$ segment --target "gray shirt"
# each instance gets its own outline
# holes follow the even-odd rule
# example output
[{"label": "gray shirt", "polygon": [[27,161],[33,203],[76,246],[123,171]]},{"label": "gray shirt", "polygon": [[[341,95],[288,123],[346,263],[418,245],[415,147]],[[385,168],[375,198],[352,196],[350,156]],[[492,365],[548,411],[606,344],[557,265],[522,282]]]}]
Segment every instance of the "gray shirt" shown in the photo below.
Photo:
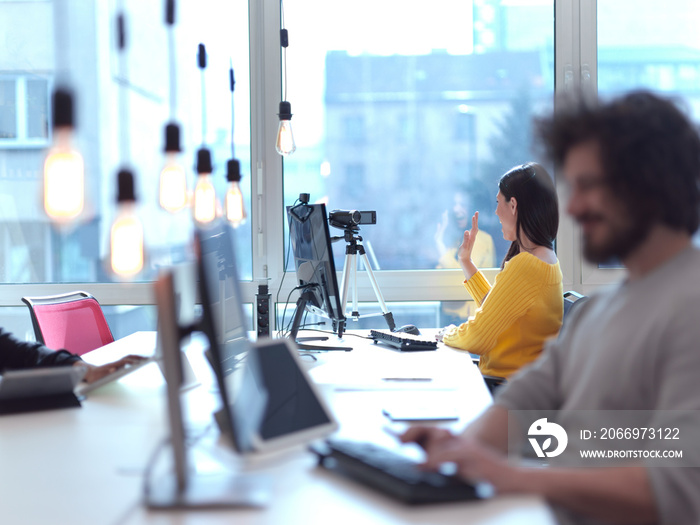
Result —
[{"label": "gray shirt", "polygon": [[[683,421],[673,421],[677,414],[700,413],[700,250],[690,247],[640,280],[621,283],[598,292],[574,310],[566,320],[558,338],[548,343],[541,358],[512,378],[496,399],[496,403],[510,410],[556,410],[573,419],[582,411],[642,410],[650,412],[649,426],[683,426]],[[647,466],[661,524],[700,524],[700,439],[692,449],[684,452],[684,459],[695,466],[689,467]],[[565,522],[582,523],[593,522],[555,508],[560,519]]]}]

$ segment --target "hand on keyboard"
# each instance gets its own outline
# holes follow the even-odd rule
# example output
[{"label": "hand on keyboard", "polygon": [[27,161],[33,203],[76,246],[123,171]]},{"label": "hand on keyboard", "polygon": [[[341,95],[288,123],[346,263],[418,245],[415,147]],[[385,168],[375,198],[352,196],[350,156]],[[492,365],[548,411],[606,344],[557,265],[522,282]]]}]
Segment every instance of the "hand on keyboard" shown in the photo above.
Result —
[{"label": "hand on keyboard", "polygon": [[331,439],[319,448],[313,449],[320,456],[320,464],[330,470],[338,471],[406,503],[414,504],[469,500],[478,498],[474,487],[458,478],[427,470],[411,460],[392,451],[368,442],[337,440]]},{"label": "hand on keyboard", "polygon": [[457,327],[455,326],[457,325],[451,324],[441,329],[435,337],[437,342],[442,342],[444,335],[448,332]]},{"label": "hand on keyboard", "polygon": [[522,476],[518,476],[517,468],[510,465],[506,456],[485,445],[473,438],[455,434],[445,429],[433,427],[413,426],[398,438],[404,443],[417,443],[426,451],[426,459],[422,467],[431,470],[438,470],[440,466],[449,463],[456,465],[456,472],[461,479],[488,483],[496,493],[507,493],[520,490],[517,485],[523,480]]},{"label": "hand on keyboard", "polygon": [[84,382],[91,383],[100,379],[110,374],[123,367],[137,364],[146,359],[145,357],[136,355],[127,355],[119,360],[108,364],[97,366],[88,364],[82,361],[75,362],[75,366],[83,366],[88,368],[83,380]]}]

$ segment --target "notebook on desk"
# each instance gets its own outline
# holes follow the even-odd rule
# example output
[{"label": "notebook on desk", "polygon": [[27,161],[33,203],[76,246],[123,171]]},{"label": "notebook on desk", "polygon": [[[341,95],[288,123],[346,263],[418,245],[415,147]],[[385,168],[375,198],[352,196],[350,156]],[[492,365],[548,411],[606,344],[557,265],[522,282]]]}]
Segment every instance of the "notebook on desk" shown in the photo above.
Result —
[{"label": "notebook on desk", "polygon": [[[162,373],[165,374],[162,356],[161,340],[158,340],[153,355],[147,356],[141,361],[121,367],[101,378],[90,383],[81,383],[75,389],[75,395],[84,396],[99,388],[119,380],[153,362],[157,363]],[[182,390],[187,389],[199,384],[195,374],[184,352],[181,357],[184,376]],[[138,354],[139,348],[133,351]],[[100,363],[91,363],[99,366]],[[86,360],[90,361],[89,355]]]},{"label": "notebook on desk", "polygon": [[5,371],[0,378],[0,414],[6,414],[55,408],[80,407],[80,402],[72,391],[86,373],[85,367],[65,366],[57,367]]},{"label": "notebook on desk", "polygon": [[81,383],[75,387],[75,394],[81,396],[85,396],[94,390],[101,387],[118,380],[127,375],[147,365],[156,360],[156,356],[151,356],[137,363],[123,366],[97,380],[90,383]]}]

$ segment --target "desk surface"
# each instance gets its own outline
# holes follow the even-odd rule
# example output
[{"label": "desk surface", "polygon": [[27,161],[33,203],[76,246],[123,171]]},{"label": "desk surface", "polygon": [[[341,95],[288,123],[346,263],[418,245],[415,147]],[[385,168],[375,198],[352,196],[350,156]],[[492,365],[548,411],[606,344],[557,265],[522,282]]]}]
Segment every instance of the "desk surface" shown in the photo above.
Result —
[{"label": "desk surface", "polygon": [[[143,477],[148,461],[167,434],[164,380],[155,362],[92,392],[79,409],[66,409],[0,417],[0,489],[4,525],[45,523],[102,524],[195,524],[241,523],[245,524],[336,523],[389,524],[418,523],[540,524],[555,523],[550,511],[539,499],[528,497],[497,498],[487,502],[444,504],[422,507],[407,507],[352,481],[315,467],[315,458],[301,447],[265,458],[245,462],[219,443],[210,417],[218,402],[212,391],[212,379],[199,342],[195,339],[186,353],[201,384],[184,393],[189,432],[204,436],[192,450],[199,472],[208,473],[254,470],[270,476],[272,492],[272,503],[264,509],[237,509],[226,511],[148,511],[142,504]],[[435,352],[402,353],[348,336],[354,351],[315,354],[316,359],[302,358],[340,423],[340,436],[374,441],[389,447],[400,447],[383,428],[389,421],[381,410],[401,397],[412,396],[426,403],[455,403],[461,419],[449,425],[460,429],[486,407],[491,399],[468,354],[441,347]],[[155,346],[155,333],[138,332],[85,356],[88,362],[101,363],[128,353],[152,353]],[[383,378],[428,378],[432,381],[387,381]],[[408,448],[404,453],[415,456],[419,451]]]}]

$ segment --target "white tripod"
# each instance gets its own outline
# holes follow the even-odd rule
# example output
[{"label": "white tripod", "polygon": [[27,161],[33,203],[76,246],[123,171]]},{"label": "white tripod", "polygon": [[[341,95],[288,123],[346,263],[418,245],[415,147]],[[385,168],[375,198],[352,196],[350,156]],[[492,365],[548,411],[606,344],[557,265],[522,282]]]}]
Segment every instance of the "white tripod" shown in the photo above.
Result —
[{"label": "white tripod", "polygon": [[[347,312],[348,298],[348,292],[350,285],[350,281],[352,281],[352,310],[349,317],[357,321],[360,316],[358,308],[357,283],[358,254],[362,256],[366,270],[376,297],[388,326],[391,331],[395,329],[395,324],[392,313],[388,309],[373,272],[362,242],[362,237],[359,236],[357,230],[349,229],[344,229],[344,237],[335,237],[331,240],[338,240],[343,239],[347,242],[346,249],[346,255],[342,274],[341,297],[344,312]],[[370,316],[379,314],[369,314]]]}]

